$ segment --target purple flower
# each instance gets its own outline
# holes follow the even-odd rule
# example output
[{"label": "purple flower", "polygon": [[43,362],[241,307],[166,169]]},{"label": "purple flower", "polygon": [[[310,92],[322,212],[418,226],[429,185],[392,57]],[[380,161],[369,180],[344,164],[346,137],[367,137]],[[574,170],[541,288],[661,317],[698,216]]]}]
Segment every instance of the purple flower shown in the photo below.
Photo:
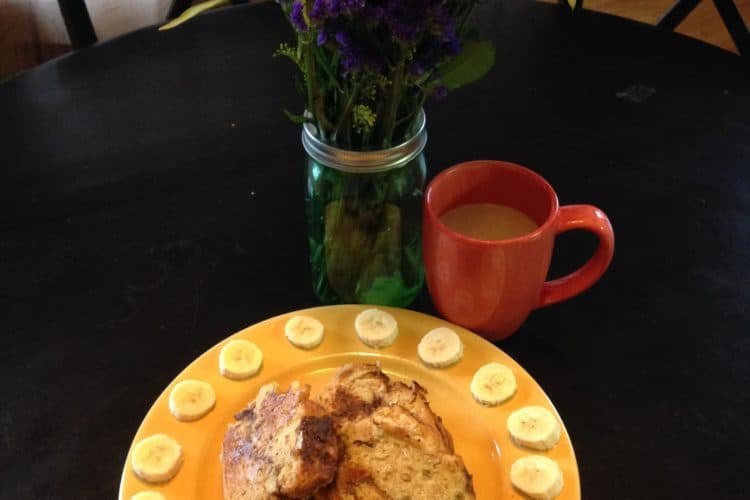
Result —
[{"label": "purple flower", "polygon": [[461,43],[456,31],[455,22],[446,8],[440,2],[433,2],[423,14],[427,17],[427,24],[417,43],[415,55],[409,66],[409,70],[412,75],[419,76],[434,69],[442,63],[461,52]]},{"label": "purple flower", "polygon": [[311,19],[318,21],[324,21],[327,19],[334,19],[344,15],[352,15],[365,8],[366,0],[314,0],[312,7],[309,14]]},{"label": "purple flower", "polygon": [[376,24],[382,20],[385,15],[385,9],[380,6],[366,5],[362,11],[362,16],[365,22]]},{"label": "purple flower", "polygon": [[291,9],[289,16],[290,20],[293,25],[298,31],[305,32],[309,29],[305,20],[303,11],[304,7],[300,1],[295,1]]},{"label": "purple flower", "polygon": [[426,28],[429,0],[388,0],[385,11],[384,19],[396,39],[403,42],[414,42]]},{"label": "purple flower", "polygon": [[437,100],[441,100],[445,98],[446,97],[448,93],[448,89],[446,86],[442,85],[438,85],[433,89],[432,96],[433,98]]},{"label": "purple flower", "polygon": [[366,0],[340,0],[341,12],[342,13],[350,15],[360,10],[365,6]]},{"label": "purple flower", "polygon": [[333,18],[338,16],[341,10],[341,0],[327,0],[327,13],[330,18]]},{"label": "purple flower", "polygon": [[314,1],[308,15],[311,20],[317,22],[325,21],[324,20],[328,13],[328,0],[314,0]]},{"label": "purple flower", "polygon": [[454,21],[442,5],[438,4],[432,8],[432,22],[431,31],[432,35],[439,39],[444,44],[444,48],[449,54],[454,55],[460,52],[461,48],[460,42],[457,35]]},{"label": "purple flower", "polygon": [[433,37],[429,36],[424,38],[417,48],[415,57],[409,67],[410,73],[419,76],[435,67],[446,59],[447,55],[444,43]]},{"label": "purple flower", "polygon": [[456,55],[460,53],[462,49],[461,42],[457,37],[453,37],[447,41],[445,45],[447,50],[450,55]]},{"label": "purple flower", "polygon": [[344,70],[344,74],[349,74],[365,68],[376,72],[382,70],[382,62],[374,49],[352,38],[350,34],[342,29],[335,32],[334,37],[339,47],[341,55],[341,63]]},{"label": "purple flower", "polygon": [[418,60],[414,60],[409,66],[409,73],[417,77],[422,75],[425,73],[425,69],[422,63]]},{"label": "purple flower", "polygon": [[335,33],[334,37],[336,41],[343,50],[351,45],[351,41],[349,36],[345,31],[340,30]]},{"label": "purple flower", "polygon": [[334,37],[339,47],[341,54],[341,62],[346,74],[361,68],[363,65],[363,61],[358,49],[347,32],[340,30],[335,32]]},{"label": "purple flower", "polygon": [[276,0],[284,6],[291,23],[298,32],[312,32],[315,36],[315,43],[340,54],[340,68],[344,76],[362,70],[381,71],[385,63],[383,53],[392,54],[392,43],[405,44],[414,50],[414,56],[409,62],[408,72],[417,77],[429,74],[440,64],[461,51],[461,44],[457,34],[455,22],[444,0]]}]

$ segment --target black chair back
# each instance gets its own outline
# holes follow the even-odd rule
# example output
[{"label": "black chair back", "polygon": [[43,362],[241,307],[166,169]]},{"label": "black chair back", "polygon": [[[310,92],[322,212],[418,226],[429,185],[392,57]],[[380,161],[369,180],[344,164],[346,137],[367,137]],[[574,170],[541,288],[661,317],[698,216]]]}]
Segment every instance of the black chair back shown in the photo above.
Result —
[{"label": "black chair back", "polygon": [[[97,42],[97,36],[86,5],[85,0],[58,0],[60,9],[73,49],[76,50]],[[168,10],[167,19],[171,19],[178,16],[183,11],[190,7],[192,0],[172,0]]]},{"label": "black chair back", "polygon": [[85,46],[93,44],[98,40],[84,0],[58,0],[59,5],[61,12],[73,49],[78,49]]}]

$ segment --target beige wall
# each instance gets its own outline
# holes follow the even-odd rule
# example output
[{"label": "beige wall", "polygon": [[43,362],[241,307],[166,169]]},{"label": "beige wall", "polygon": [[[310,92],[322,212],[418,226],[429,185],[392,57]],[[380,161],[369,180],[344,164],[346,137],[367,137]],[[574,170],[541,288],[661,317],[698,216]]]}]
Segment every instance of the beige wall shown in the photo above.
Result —
[{"label": "beige wall", "polygon": [[33,39],[40,39],[54,43],[68,43],[65,30],[56,0],[0,0],[0,41],[3,45],[0,48],[7,50],[11,42],[20,41],[28,42]]},{"label": "beige wall", "polygon": [[118,1],[108,0],[86,0],[89,10],[98,38],[102,40],[116,36],[138,28],[161,22],[165,19],[170,4],[169,0],[122,0]]},{"label": "beige wall", "polygon": [[[159,22],[165,18],[170,3],[169,0],[85,0],[98,37],[104,40],[132,30]],[[32,35],[36,36],[44,43],[69,43],[60,12],[57,0],[0,0],[0,28],[4,31],[10,28],[4,14],[9,11],[15,20],[21,18],[26,25],[33,25]]]}]

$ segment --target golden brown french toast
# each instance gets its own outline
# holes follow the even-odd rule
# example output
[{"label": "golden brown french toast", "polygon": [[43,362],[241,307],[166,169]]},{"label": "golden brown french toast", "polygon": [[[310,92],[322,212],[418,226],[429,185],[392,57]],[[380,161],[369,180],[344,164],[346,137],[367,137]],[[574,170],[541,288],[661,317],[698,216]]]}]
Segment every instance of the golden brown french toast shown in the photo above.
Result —
[{"label": "golden brown french toast", "polygon": [[410,385],[390,380],[377,365],[363,364],[349,364],[341,368],[317,399],[332,416],[341,449],[341,455],[335,482],[315,495],[315,499],[355,499],[360,500],[377,499],[442,500],[475,499],[472,480],[460,456],[455,454],[451,437],[439,417],[432,412],[426,398],[426,390],[414,381]]},{"label": "golden brown french toast", "polygon": [[337,471],[338,455],[337,440],[330,415],[318,404],[309,399],[310,386],[294,383],[286,393],[279,392],[276,384],[269,384],[261,388],[257,397],[248,407],[236,416],[236,422],[231,424],[224,437],[221,457],[223,472],[224,500],[302,499],[311,497],[322,487],[331,483]]}]

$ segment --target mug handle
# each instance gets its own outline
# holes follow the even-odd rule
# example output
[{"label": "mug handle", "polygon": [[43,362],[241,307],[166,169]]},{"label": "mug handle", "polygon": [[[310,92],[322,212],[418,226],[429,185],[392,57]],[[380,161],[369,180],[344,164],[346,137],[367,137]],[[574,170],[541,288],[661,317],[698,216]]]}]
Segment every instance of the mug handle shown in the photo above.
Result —
[{"label": "mug handle", "polygon": [[614,249],[614,234],[610,221],[604,212],[592,205],[568,205],[560,208],[556,223],[556,235],[573,230],[585,230],[594,233],[598,238],[599,244],[593,256],[582,267],[568,275],[544,283],[535,308],[540,308],[572,298],[589,288],[599,280],[608,267],[613,257]]}]

